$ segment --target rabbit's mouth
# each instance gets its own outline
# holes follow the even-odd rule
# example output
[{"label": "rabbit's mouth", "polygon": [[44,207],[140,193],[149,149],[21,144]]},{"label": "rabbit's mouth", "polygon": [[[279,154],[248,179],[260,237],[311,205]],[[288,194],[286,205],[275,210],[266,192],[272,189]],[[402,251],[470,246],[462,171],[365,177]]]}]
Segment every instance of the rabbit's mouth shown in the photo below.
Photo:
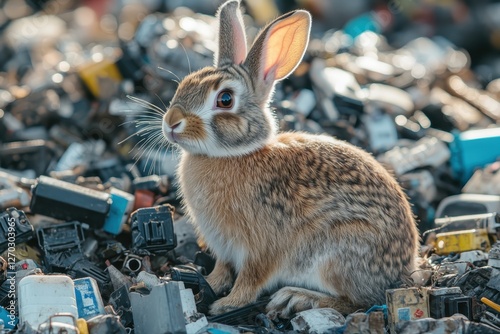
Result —
[{"label": "rabbit's mouth", "polygon": [[177,143],[176,144],[180,141],[179,140],[180,135],[172,130],[173,131],[166,132],[166,136],[167,140],[173,143]]},{"label": "rabbit's mouth", "polygon": [[168,141],[174,143],[178,143],[180,135],[178,132],[174,132],[174,129],[170,127],[164,122],[163,122],[162,126],[162,130],[165,137]]},{"label": "rabbit's mouth", "polygon": [[175,132],[172,130],[169,131],[165,131],[164,134],[169,143],[175,144],[186,150],[191,150],[192,146],[187,138],[183,137],[181,133]]}]

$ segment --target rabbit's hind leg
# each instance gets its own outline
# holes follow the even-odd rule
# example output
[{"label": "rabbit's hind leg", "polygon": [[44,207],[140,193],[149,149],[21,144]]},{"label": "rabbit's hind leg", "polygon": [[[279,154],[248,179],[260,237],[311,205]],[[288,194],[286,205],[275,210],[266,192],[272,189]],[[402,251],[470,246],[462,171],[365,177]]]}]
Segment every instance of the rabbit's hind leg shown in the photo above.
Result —
[{"label": "rabbit's hind leg", "polygon": [[324,293],[297,287],[284,287],[272,295],[271,300],[267,306],[266,310],[271,318],[275,318],[278,316],[282,318],[289,318],[294,314],[301,311],[313,308],[333,308],[343,314],[349,314],[355,312],[360,308],[344,297],[337,297]]}]

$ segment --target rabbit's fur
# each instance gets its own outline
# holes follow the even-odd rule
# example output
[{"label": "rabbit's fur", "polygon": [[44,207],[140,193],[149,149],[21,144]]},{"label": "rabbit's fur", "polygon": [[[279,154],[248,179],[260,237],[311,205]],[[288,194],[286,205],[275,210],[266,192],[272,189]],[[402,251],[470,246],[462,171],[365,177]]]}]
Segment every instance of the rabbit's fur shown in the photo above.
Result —
[{"label": "rabbit's fur", "polygon": [[218,13],[220,23],[219,48],[215,58],[215,66],[188,75],[181,83],[164,118],[163,130],[168,140],[182,147],[182,156],[178,171],[179,184],[186,210],[196,225],[200,235],[218,260],[207,280],[218,295],[230,289],[230,293],[213,304],[210,313],[219,314],[254,301],[264,292],[275,292],[268,306],[271,315],[291,316],[295,312],[314,307],[333,307],[344,313],[385,302],[385,289],[408,280],[416,262],[419,237],[408,200],[396,181],[371,155],[352,145],[329,136],[300,133],[277,133],[275,120],[267,107],[275,82],[288,76],[300,62],[307,46],[310,27],[310,15],[304,11],[296,11],[281,16],[264,28],[247,55],[245,34],[238,1],[231,0],[222,5]]}]

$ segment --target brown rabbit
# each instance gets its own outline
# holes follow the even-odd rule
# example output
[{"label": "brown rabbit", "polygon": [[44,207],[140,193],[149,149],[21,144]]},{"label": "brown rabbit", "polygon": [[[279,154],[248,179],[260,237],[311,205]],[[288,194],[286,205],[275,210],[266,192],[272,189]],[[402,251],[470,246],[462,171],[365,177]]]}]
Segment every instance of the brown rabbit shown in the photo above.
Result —
[{"label": "brown rabbit", "polygon": [[394,178],[369,154],[350,144],[325,135],[314,135],[303,133],[277,133],[276,122],[268,106],[275,82],[286,78],[300,62],[308,44],[311,18],[308,12],[301,10],[294,11],[277,18],[262,30],[247,55],[246,38],[238,1],[232,0],[222,5],[218,12],[220,27],[215,66],[202,69],[187,76],[180,84],[163,121],[163,131],[168,140],[182,147],[182,156],[178,171],[178,176],[185,207],[202,237],[217,259],[215,268],[207,279],[217,294],[231,289],[231,293],[212,304],[211,313],[218,314],[255,301],[262,292],[275,292],[268,306],[270,314],[288,317],[295,312],[314,307],[332,307],[344,313],[385,302],[385,289],[408,279],[415,266],[419,236],[407,198]]}]

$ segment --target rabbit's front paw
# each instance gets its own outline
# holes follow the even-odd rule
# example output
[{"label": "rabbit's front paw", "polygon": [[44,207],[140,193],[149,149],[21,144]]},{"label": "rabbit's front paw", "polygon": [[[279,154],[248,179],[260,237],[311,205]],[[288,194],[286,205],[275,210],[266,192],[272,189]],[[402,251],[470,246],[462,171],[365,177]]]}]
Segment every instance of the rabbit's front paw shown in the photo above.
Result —
[{"label": "rabbit's front paw", "polygon": [[317,299],[320,294],[312,291],[300,288],[290,287],[286,287],[281,289],[271,296],[271,300],[268,304],[266,308],[268,316],[272,319],[276,319],[278,317],[288,319],[292,317],[296,313],[305,310],[317,307],[318,305]]},{"label": "rabbit's front paw", "polygon": [[226,281],[219,279],[216,277],[210,277],[210,274],[206,279],[209,284],[214,292],[218,296],[222,295],[230,290],[232,286],[231,282]]},{"label": "rabbit's front paw", "polygon": [[219,315],[230,311],[238,308],[237,306],[231,305],[231,300],[227,297],[225,297],[218,300],[211,305],[209,311],[210,315]]},{"label": "rabbit's front paw", "polygon": [[215,267],[211,274],[207,276],[206,280],[216,294],[216,295],[220,295],[224,292],[226,292],[231,289],[233,280],[232,270],[228,264],[218,263]]}]

